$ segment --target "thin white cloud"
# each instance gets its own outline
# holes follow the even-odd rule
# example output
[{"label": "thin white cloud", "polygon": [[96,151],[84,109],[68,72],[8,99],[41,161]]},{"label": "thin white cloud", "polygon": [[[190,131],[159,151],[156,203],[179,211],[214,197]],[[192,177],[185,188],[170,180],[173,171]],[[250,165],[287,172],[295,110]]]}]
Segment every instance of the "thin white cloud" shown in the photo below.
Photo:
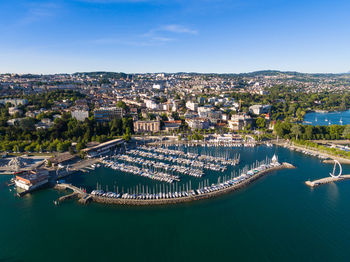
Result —
[{"label": "thin white cloud", "polygon": [[49,2],[45,3],[32,3],[28,4],[27,8],[27,12],[25,16],[19,20],[18,25],[24,25],[39,21],[43,19],[49,18],[55,16],[60,7],[58,4],[52,2]]},{"label": "thin white cloud", "polygon": [[136,36],[125,37],[113,37],[101,38],[90,41],[92,44],[111,45],[117,45],[119,44],[133,46],[158,46],[166,44],[172,42],[176,41],[179,39],[172,37],[176,34],[186,34],[195,35],[199,33],[195,30],[181,25],[175,24],[165,25],[151,30],[144,34]]},{"label": "thin white cloud", "polygon": [[188,27],[178,24],[167,24],[169,25],[164,25],[150,30],[146,33],[142,35],[145,37],[154,37],[158,35],[159,34],[182,34],[197,35],[198,33],[198,31]]},{"label": "thin white cloud", "polygon": [[176,24],[172,24],[170,25],[166,25],[160,28],[159,31],[163,31],[175,33],[182,33],[195,35],[198,34],[198,31],[192,29],[181,25]]}]

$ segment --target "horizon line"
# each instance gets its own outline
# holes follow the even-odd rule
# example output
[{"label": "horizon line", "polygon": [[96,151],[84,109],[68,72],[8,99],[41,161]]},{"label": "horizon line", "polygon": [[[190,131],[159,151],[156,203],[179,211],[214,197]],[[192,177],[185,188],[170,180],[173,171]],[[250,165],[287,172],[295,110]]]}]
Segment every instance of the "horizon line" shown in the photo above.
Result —
[{"label": "horizon line", "polygon": [[308,72],[298,71],[286,70],[266,69],[261,70],[236,72],[207,72],[185,71],[176,71],[178,72],[170,71],[163,71],[145,72],[147,71],[141,72],[130,72],[101,70],[85,71],[77,71],[69,73],[70,72],[50,72],[46,73],[40,72],[42,73],[36,72],[0,72],[0,75],[10,74],[25,75],[57,75],[66,74],[70,75],[78,73],[94,73],[98,72],[105,73],[114,73],[137,74],[204,74],[215,74],[219,75],[232,74],[247,74],[263,72],[271,72],[288,73],[313,74],[322,74],[324,75],[331,74],[335,75],[350,74],[350,71],[346,72]]}]

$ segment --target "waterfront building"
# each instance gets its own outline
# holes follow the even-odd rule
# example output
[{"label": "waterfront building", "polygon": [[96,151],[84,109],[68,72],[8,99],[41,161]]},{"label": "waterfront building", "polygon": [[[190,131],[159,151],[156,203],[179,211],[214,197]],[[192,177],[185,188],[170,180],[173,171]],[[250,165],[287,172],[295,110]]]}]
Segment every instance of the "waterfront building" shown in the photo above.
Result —
[{"label": "waterfront building", "polygon": [[170,131],[174,131],[178,130],[181,125],[182,121],[180,120],[176,120],[172,121],[164,121],[164,130],[168,132]]},{"label": "waterfront building", "polygon": [[94,112],[94,116],[96,121],[101,122],[105,122],[110,121],[116,118],[122,118],[124,115],[124,111],[122,108],[114,107],[102,107],[98,109],[95,109]]},{"label": "waterfront building", "polygon": [[16,174],[15,182],[16,186],[23,189],[27,191],[31,191],[36,189],[48,183],[48,177],[49,173],[48,170],[40,170],[38,171],[30,171]]},{"label": "waterfront building", "polygon": [[95,146],[83,149],[82,152],[85,153],[88,158],[96,157],[100,156],[104,154],[110,153],[110,151],[124,143],[124,140],[122,139],[116,139],[103,143],[99,144]]},{"label": "waterfront building", "polygon": [[48,159],[48,160],[53,166],[64,165],[72,163],[77,157],[77,155],[73,155],[68,152],[66,153],[60,154],[56,156],[54,156]]},{"label": "waterfront building", "polygon": [[149,132],[153,133],[155,132],[159,132],[160,130],[160,121],[158,120],[152,120],[148,121],[135,121],[134,124],[134,130],[136,133]]}]

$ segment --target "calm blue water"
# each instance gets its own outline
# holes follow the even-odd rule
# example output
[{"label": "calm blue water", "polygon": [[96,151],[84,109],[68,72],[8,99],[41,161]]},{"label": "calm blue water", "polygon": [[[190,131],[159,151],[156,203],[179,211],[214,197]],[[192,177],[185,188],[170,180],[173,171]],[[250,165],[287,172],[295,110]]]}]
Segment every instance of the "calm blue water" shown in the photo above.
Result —
[{"label": "calm blue water", "polygon": [[[335,125],[333,124],[341,125],[341,124],[345,125],[349,125],[350,123],[350,110],[346,111],[339,112],[319,113],[314,112],[310,113],[307,113],[304,118],[304,122],[305,124],[318,125]],[[340,121],[341,119],[343,122],[342,124]]]},{"label": "calm blue water", "polygon": [[[322,164],[319,159],[281,148],[257,147],[259,148],[232,149],[233,152],[241,152],[242,160],[246,162],[252,162],[257,158],[262,158],[277,152],[281,161],[287,161],[296,165],[298,169],[277,171],[263,177],[244,189],[218,198],[173,206],[139,207],[106,206],[95,204],[83,206],[74,201],[68,201],[57,207],[51,202],[62,194],[51,189],[40,191],[22,198],[16,197],[5,184],[8,180],[9,176],[0,176],[0,223],[1,227],[0,242],[0,261],[165,261],[294,261],[350,261],[348,242],[350,238],[350,181],[345,181],[335,184],[330,184],[311,189],[304,184],[304,180],[325,177],[332,169],[332,165]],[[72,178],[73,182],[94,186],[96,180],[101,181],[104,176],[108,177],[104,183],[112,187],[113,183],[129,185],[143,181],[137,181],[130,175],[124,176],[102,168],[88,174],[77,174]],[[350,174],[350,166],[343,166],[345,173]]]}]

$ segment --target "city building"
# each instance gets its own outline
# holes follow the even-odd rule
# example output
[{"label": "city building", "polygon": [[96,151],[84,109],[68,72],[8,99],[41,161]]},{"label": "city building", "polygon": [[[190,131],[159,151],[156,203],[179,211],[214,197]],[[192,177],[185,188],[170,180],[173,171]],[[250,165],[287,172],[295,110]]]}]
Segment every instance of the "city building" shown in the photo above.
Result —
[{"label": "city building", "polygon": [[11,107],[9,108],[8,109],[9,115],[14,116],[12,115],[19,114],[17,115],[22,115],[23,111],[22,113],[22,110],[21,110],[16,107]]},{"label": "city building", "polygon": [[156,120],[151,120],[147,121],[135,121],[134,124],[134,132],[138,133],[147,132],[153,133],[155,132],[159,132],[160,130],[160,121]]},{"label": "city building", "polygon": [[101,122],[105,122],[110,121],[116,118],[122,118],[124,115],[124,111],[122,108],[114,107],[102,107],[98,109],[95,109],[94,112],[94,116],[96,121]]},{"label": "city building", "polygon": [[168,132],[173,131],[174,131],[178,130],[182,123],[182,121],[180,120],[175,120],[171,121],[164,121],[164,130]]},{"label": "city building", "polygon": [[28,104],[28,100],[26,99],[20,99],[16,98],[12,99],[9,98],[5,99],[0,99],[0,104],[4,104],[4,105],[8,103],[9,103],[15,106],[23,105],[27,105]]},{"label": "city building", "polygon": [[196,103],[191,101],[187,101],[186,104],[186,108],[192,111],[197,111],[198,107],[198,103]]},{"label": "city building", "polygon": [[242,114],[235,114],[237,115],[232,115],[231,120],[228,121],[228,128],[231,130],[235,131],[244,130],[242,129],[248,125],[253,123],[253,119],[250,116]]},{"label": "city building", "polygon": [[38,171],[32,171],[17,173],[15,178],[15,182],[16,186],[27,191],[31,191],[37,189],[42,186],[48,183],[48,177],[49,173],[48,170],[42,170]]},{"label": "city building", "polygon": [[72,118],[74,118],[78,120],[79,121],[83,121],[87,118],[89,117],[89,111],[86,109],[79,109],[77,108],[73,110],[72,109],[71,114]]},{"label": "city building", "polygon": [[152,110],[156,110],[158,109],[158,105],[155,101],[147,99],[144,100],[146,107],[147,108]]},{"label": "city building", "polygon": [[210,125],[208,120],[200,118],[197,118],[193,119],[186,119],[186,122],[191,130],[192,130],[199,129],[197,130],[204,129],[208,129]]},{"label": "city building", "polygon": [[256,115],[265,114],[269,113],[271,109],[271,106],[269,105],[253,105],[249,107],[249,112],[250,112]]},{"label": "city building", "polygon": [[88,158],[96,157],[101,155],[109,153],[118,146],[122,145],[124,142],[124,140],[122,139],[116,139],[103,143],[97,145],[92,147],[86,148],[82,150],[81,151],[85,153]]}]

